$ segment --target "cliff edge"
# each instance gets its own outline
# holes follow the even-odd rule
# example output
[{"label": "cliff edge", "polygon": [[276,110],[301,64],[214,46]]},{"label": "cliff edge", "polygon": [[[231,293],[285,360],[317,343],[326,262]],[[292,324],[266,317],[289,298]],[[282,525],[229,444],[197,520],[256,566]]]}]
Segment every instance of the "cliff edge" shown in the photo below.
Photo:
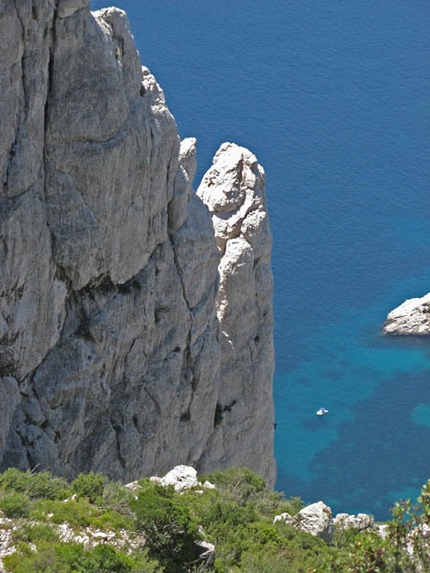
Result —
[{"label": "cliff edge", "polygon": [[164,472],[176,464],[190,464],[201,472],[229,465],[246,465],[274,484],[272,376],[274,368],[270,237],[264,191],[264,171],[249,151],[229,143],[221,146],[196,195],[192,189],[196,151],[194,139],[179,140],[176,125],[154,76],[140,62],[125,13],[113,7],[92,13],[87,0],[41,0],[36,3],[0,0],[0,135],[0,467],[42,468],[67,477],[92,470],[125,481]]}]

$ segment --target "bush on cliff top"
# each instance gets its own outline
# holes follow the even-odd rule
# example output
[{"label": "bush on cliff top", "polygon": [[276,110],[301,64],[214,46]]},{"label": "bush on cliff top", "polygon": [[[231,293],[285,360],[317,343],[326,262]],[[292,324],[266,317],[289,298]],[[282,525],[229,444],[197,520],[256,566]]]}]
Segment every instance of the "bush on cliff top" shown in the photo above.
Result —
[{"label": "bush on cliff top", "polygon": [[[70,484],[45,472],[39,474],[11,469],[0,476],[0,509],[13,519],[13,536],[16,552],[4,558],[7,571],[14,573],[166,573],[199,573],[203,570],[198,558],[195,542],[202,538],[198,525],[203,527],[206,539],[216,545],[215,573],[426,573],[430,571],[430,541],[425,535],[430,531],[430,480],[424,487],[416,505],[407,500],[394,505],[392,521],[388,522],[386,540],[374,532],[338,531],[330,545],[285,523],[273,523],[273,516],[285,512],[295,514],[303,505],[298,498],[285,499],[285,495],[266,491],[262,478],[245,469],[233,468],[214,472],[203,477],[216,485],[216,489],[192,490],[179,494],[171,488],[164,488],[145,479],[139,482],[141,488],[137,496],[119,484],[97,474],[80,475]],[[85,548],[75,537],[69,543],[60,541],[57,525],[65,522],[77,536],[99,529],[112,532],[108,541]],[[11,524],[4,522],[2,528],[10,528]]]}]

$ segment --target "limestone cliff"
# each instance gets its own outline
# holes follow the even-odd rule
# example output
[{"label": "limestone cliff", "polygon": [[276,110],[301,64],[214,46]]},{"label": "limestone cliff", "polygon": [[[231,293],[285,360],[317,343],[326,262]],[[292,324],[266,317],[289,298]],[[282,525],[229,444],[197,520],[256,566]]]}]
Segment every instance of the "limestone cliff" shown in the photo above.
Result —
[{"label": "limestone cliff", "polygon": [[260,472],[274,479],[273,466],[264,452],[271,449],[273,426],[272,382],[274,359],[272,334],[273,330],[272,297],[272,276],[270,264],[270,254],[272,243],[267,214],[264,189],[265,175],[255,156],[246,149],[226,142],[216,153],[212,166],[204,176],[197,193],[208,207],[212,217],[216,241],[221,254],[219,269],[220,283],[217,299],[218,316],[221,327],[221,356],[220,395],[216,421],[219,425],[219,430],[211,439],[209,452],[211,457],[217,452],[223,465],[247,465],[260,468]]},{"label": "limestone cliff", "polygon": [[271,244],[264,193],[264,172],[251,152],[228,143],[221,147],[196,196],[192,188],[195,166],[195,140],[179,141],[175,122],[167,107],[162,91],[148,69],[141,67],[125,13],[112,7],[92,14],[87,0],[0,0],[0,186],[0,459],[2,467],[41,468],[69,477],[81,471],[101,471],[122,481],[165,471],[180,462],[195,466],[200,472],[228,465],[247,465],[274,483],[272,378],[273,374]]}]

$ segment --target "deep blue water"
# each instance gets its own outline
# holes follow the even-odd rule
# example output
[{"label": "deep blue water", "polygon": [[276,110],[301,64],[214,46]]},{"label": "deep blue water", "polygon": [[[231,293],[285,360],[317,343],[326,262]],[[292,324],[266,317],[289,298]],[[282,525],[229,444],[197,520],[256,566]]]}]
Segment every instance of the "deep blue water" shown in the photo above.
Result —
[{"label": "deep blue water", "polygon": [[[430,197],[429,193],[430,93],[430,14],[428,0],[267,0],[198,0],[113,0],[128,12],[141,58],[160,81],[182,137],[195,136],[198,140],[198,181],[221,142],[231,140],[250,148],[266,169],[268,198],[274,242],[276,374],[275,378],[277,489],[302,497],[308,503],[322,499],[335,511],[370,512],[380,519],[388,517],[388,509],[398,497],[416,497],[422,484],[430,477],[430,339],[386,339],[379,334],[387,313],[405,299],[430,292]],[[321,404],[331,411],[321,419],[314,415]],[[107,4],[101,0],[92,0],[93,10]]]}]

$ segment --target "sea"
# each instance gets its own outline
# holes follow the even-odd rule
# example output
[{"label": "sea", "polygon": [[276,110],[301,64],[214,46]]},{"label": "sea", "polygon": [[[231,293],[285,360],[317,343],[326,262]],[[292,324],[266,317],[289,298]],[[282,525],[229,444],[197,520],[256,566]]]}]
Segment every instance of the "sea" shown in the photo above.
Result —
[{"label": "sea", "polygon": [[[181,137],[195,136],[198,141],[198,183],[222,141],[233,141],[252,150],[266,170],[268,206],[274,240],[273,255],[276,370],[273,389],[276,413],[275,449],[278,471],[276,489],[311,503],[322,499],[336,512],[369,512],[381,521],[390,517],[389,509],[397,499],[415,498],[430,475],[430,338],[386,338],[380,333],[388,312],[408,298],[419,297],[430,291],[430,12],[427,0],[111,0],[127,12],[142,62],[154,73],[163,88],[169,108],[175,116]],[[92,0],[92,10],[107,6],[105,0]],[[321,405],[330,411],[325,417],[314,415]]]}]

